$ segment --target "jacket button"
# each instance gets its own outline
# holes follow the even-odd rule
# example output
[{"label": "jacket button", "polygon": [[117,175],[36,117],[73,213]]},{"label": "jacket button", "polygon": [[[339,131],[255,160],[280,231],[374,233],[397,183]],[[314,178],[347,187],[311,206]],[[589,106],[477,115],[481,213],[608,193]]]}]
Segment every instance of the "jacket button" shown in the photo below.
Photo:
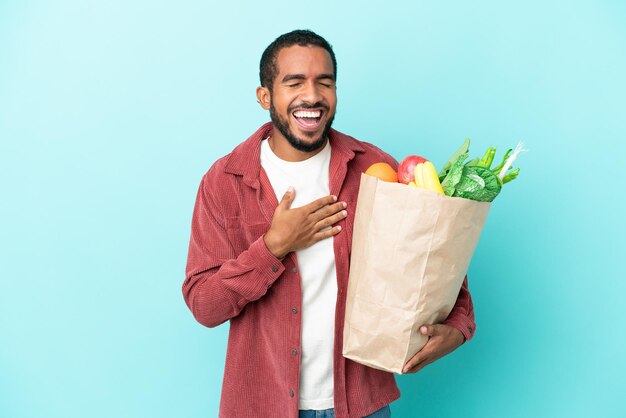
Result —
[{"label": "jacket button", "polygon": [[471,335],[474,331],[472,327],[468,327],[468,331],[469,331]]},{"label": "jacket button", "polygon": [[293,398],[294,396],[295,395],[293,390],[290,390],[289,392],[289,396]]},{"label": "jacket button", "polygon": [[293,356],[297,356],[298,355],[298,351],[296,349],[292,349],[291,352],[291,353]]},{"label": "jacket button", "polygon": [[296,266],[292,267],[292,272],[295,273],[297,272],[297,268],[295,267]]},{"label": "jacket button", "polygon": [[278,267],[277,265],[273,265],[272,268],[272,270],[274,273],[278,271]]},{"label": "jacket button", "polygon": [[292,307],[291,311],[292,311],[293,314],[297,314],[298,311],[296,307]]}]

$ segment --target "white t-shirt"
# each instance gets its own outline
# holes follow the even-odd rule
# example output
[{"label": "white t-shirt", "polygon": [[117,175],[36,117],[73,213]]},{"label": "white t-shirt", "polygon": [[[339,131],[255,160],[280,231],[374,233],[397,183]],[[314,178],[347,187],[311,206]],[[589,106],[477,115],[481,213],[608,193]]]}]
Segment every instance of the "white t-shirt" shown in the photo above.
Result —
[{"label": "white t-shirt", "polygon": [[[333,408],[333,363],[335,306],[337,298],[337,284],[333,242],[332,237],[320,241],[305,249],[296,251],[302,285],[302,328],[299,409],[326,409]],[[319,198],[329,195],[329,172],[331,149],[328,141],[322,151],[307,160],[299,162],[290,162],[282,160],[273,153],[266,139],[261,144],[261,164],[269,179],[279,203],[290,185],[295,188],[295,198],[291,206],[293,208],[303,206]]]}]

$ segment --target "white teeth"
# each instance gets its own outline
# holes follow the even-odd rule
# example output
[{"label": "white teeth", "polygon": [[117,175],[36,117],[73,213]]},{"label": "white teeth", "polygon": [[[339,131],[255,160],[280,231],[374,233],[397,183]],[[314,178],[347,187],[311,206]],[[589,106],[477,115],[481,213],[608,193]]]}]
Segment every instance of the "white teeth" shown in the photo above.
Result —
[{"label": "white teeth", "polygon": [[321,113],[321,111],[296,111],[298,112],[294,112],[294,116],[299,117],[312,118],[316,118],[320,117]]}]

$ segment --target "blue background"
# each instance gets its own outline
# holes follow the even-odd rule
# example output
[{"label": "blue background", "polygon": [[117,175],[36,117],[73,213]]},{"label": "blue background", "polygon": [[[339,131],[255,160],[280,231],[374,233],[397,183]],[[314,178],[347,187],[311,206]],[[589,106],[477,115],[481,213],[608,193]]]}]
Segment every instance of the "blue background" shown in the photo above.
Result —
[{"label": "blue background", "polygon": [[199,180],[214,160],[228,152],[270,117],[257,105],[258,61],[264,48],[278,35],[296,28],[312,28],[332,42],[338,58],[338,109],[335,128],[378,145],[399,159],[416,152],[441,165],[468,135],[475,155],[493,144],[503,149],[523,140],[530,151],[520,159],[521,175],[496,199],[469,270],[478,326],[475,340],[416,375],[398,377],[403,397],[392,405],[393,417],[623,417],[626,378],[624,310],[624,157],[626,153],[626,5],[619,1],[464,1],[348,2],[233,2],[218,4],[202,1],[0,1],[0,416],[10,418],[217,417],[228,325],[209,330],[196,323],[183,302],[181,291],[193,204]]}]

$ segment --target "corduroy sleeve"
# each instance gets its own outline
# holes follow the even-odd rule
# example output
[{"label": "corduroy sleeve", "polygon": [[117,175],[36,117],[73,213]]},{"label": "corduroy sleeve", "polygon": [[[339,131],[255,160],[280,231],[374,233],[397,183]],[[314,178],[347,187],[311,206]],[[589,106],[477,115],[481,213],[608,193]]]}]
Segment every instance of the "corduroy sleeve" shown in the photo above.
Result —
[{"label": "corduroy sleeve", "polygon": [[445,321],[443,323],[451,326],[459,330],[465,338],[465,341],[469,341],[474,335],[476,328],[473,305],[472,299],[468,287],[468,279],[466,275],[465,277],[457,299],[455,305]]},{"label": "corduroy sleeve", "polygon": [[237,255],[230,241],[223,220],[229,214],[224,214],[211,195],[211,187],[207,185],[209,172],[203,178],[198,191],[192,219],[191,233],[186,270],[186,277],[182,287],[184,299],[197,321],[208,327],[214,327],[238,315],[247,304],[262,297],[285,269],[283,264],[267,249],[262,236],[252,243],[248,249]]}]

